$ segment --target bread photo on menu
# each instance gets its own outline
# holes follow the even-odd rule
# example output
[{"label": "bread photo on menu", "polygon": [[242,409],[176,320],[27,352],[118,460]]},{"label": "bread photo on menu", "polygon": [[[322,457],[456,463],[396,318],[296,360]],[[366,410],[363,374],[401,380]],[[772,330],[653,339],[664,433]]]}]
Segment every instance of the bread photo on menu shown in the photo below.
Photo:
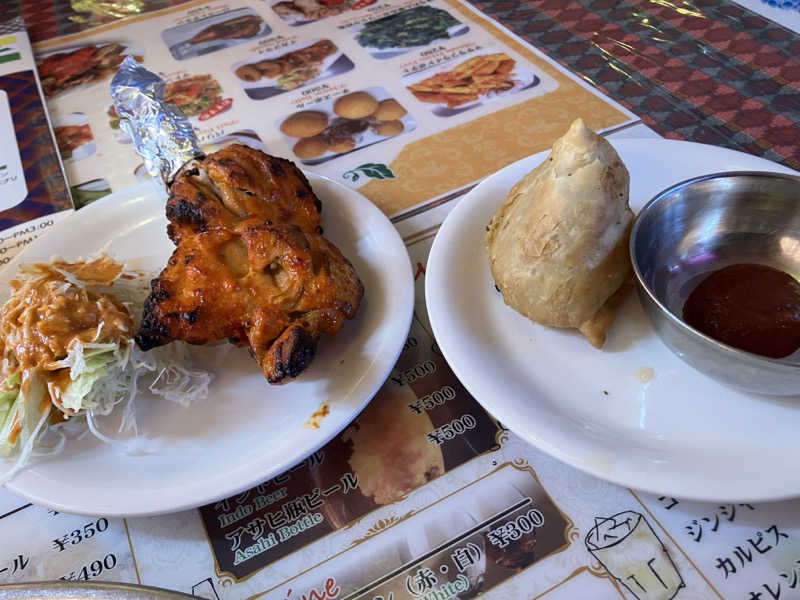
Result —
[{"label": "bread photo on menu", "polygon": [[445,467],[441,447],[429,442],[425,435],[435,428],[427,414],[416,415],[408,410],[408,405],[417,399],[412,390],[405,386],[399,387],[390,382],[383,386],[374,399],[352,424],[342,434],[343,440],[352,442],[353,450],[347,461],[357,476],[361,493],[374,501],[375,505],[386,505],[400,500],[412,491],[444,473]]},{"label": "bread photo on menu", "polygon": [[399,386],[388,380],[360,415],[338,436],[326,445],[324,463],[320,468],[310,469],[313,486],[323,490],[339,483],[343,473],[352,473],[359,486],[345,494],[336,494],[329,497],[320,509],[328,524],[334,529],[345,528],[365,515],[381,507],[401,500],[414,490],[445,473],[445,461],[441,446],[429,442],[426,435],[436,428],[428,413],[415,414],[409,410],[408,405],[418,401],[418,397],[408,385]]},{"label": "bread photo on menu", "polygon": [[555,142],[547,159],[515,184],[492,217],[486,235],[491,273],[505,303],[533,321],[546,326],[578,329],[594,347],[601,348],[613,320],[617,304],[629,286],[627,281],[631,272],[628,244],[633,215],[628,203],[629,173],[610,143],[587,127],[581,119],[576,119],[564,136]]}]

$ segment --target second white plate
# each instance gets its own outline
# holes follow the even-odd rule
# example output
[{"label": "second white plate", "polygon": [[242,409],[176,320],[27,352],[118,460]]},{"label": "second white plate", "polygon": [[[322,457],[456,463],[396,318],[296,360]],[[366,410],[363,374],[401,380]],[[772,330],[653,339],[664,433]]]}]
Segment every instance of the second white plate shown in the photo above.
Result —
[{"label": "second white plate", "polygon": [[[413,280],[409,257],[399,234],[382,212],[360,194],[322,177],[308,174],[312,187],[322,202],[325,234],[355,266],[366,292],[356,318],[346,323],[336,336],[323,336],[312,364],[296,379],[279,386],[269,386],[260,369],[243,347],[232,350],[216,371],[207,400],[184,408],[166,401],[141,402],[136,409],[140,431],[157,440],[157,452],[139,456],[125,455],[89,436],[68,441],[62,454],[37,460],[6,484],[10,490],[35,502],[67,513],[130,516],[170,512],[202,505],[244,490],[285,471],[326,443],[361,411],[389,375],[406,340],[413,309]],[[2,285],[16,273],[18,262],[46,261],[56,254],[70,260],[104,251],[132,267],[158,273],[175,247],[167,237],[163,198],[149,182],[106,197],[71,215],[12,262],[0,275]],[[303,425],[323,401],[331,412],[319,421],[319,429]],[[0,463],[3,472],[8,463]]]},{"label": "second white plate", "polygon": [[[487,222],[512,185],[546,157],[544,152],[516,162],[485,180],[460,201],[443,223],[431,250],[426,271],[426,302],[435,337],[453,370],[480,403],[514,433],[564,462],[599,477],[627,486],[686,499],[741,501],[773,500],[800,495],[800,479],[789,476],[785,468],[800,461],[797,433],[800,428],[800,399],[754,397],[725,387],[700,374],[671,353],[651,328],[634,292],[629,295],[621,307],[603,350],[595,350],[579,333],[536,325],[503,303],[490,274],[484,239]],[[754,170],[793,173],[787,168],[750,155],[708,145],[664,140],[624,140],[611,140],[631,174],[630,204],[635,213],[660,190],[687,178],[721,171]],[[653,369],[654,377],[645,383],[637,376],[641,368]]]}]

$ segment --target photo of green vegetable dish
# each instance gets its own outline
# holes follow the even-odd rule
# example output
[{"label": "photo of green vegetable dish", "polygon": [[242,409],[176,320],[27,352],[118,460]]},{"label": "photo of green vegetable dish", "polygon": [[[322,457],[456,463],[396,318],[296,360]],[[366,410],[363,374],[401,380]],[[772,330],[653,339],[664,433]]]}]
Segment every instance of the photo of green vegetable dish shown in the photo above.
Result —
[{"label": "photo of green vegetable dish", "polygon": [[444,10],[428,6],[420,6],[367,23],[355,36],[356,41],[363,47],[382,49],[419,46],[427,45],[436,40],[450,37],[448,29],[462,24]]}]

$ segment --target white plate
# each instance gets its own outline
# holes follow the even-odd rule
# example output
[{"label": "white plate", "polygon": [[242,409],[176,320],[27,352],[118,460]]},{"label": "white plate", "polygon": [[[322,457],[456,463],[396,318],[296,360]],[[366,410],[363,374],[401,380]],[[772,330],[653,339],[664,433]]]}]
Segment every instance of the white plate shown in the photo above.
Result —
[{"label": "white plate", "polygon": [[[30,465],[7,484],[8,489],[34,502],[63,512],[96,515],[144,515],[176,511],[208,503],[253,486],[285,471],[325,444],[360,412],[385,380],[394,365],[408,333],[413,307],[413,279],[409,257],[400,236],[382,212],[360,194],[322,177],[307,174],[322,203],[324,232],[354,264],[365,288],[365,296],[356,318],[346,323],[336,336],[323,336],[312,364],[297,379],[280,386],[269,386],[259,368],[243,348],[232,350],[216,373],[208,400],[185,409],[167,402],[148,402],[137,416],[143,431],[161,440],[158,453],[141,456],[127,456],[87,436],[80,440],[70,440],[62,453]],[[129,261],[130,266],[159,272],[174,248],[165,232],[164,199],[149,182],[106,197],[70,216],[18,257],[0,275],[3,283],[16,272],[17,263],[48,260],[54,253],[69,259],[102,251]],[[329,404],[330,414],[320,420],[318,430],[302,425],[323,401]]]},{"label": "white plate", "polygon": [[[536,447],[579,469],[619,484],[680,498],[705,500],[756,501],[799,496],[800,481],[785,469],[800,462],[800,398],[780,400],[750,396],[723,386],[693,370],[662,344],[650,325],[634,292],[622,304],[603,351],[595,350],[577,332],[547,328],[533,323],[505,305],[490,275],[484,239],[487,222],[512,185],[546,157],[544,152],[513,164],[488,178],[462,199],[445,220],[432,246],[426,271],[426,297],[430,320],[438,343],[455,373],[477,400],[503,424]],[[683,141],[610,139],[631,174],[630,204],[635,213],[660,190],[692,176],[730,170],[792,171],[772,162],[730,150]],[[636,375],[642,366],[654,369],[654,378],[645,384]]]}]

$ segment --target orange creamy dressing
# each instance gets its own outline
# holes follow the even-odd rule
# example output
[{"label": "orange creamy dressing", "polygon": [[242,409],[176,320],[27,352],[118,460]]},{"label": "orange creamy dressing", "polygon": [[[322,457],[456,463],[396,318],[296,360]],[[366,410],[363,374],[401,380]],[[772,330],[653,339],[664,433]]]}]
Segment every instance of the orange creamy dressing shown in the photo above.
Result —
[{"label": "orange creamy dressing", "polygon": [[[7,376],[20,369],[23,373],[23,389],[30,383],[24,373],[29,369],[40,368],[45,370],[43,376],[50,394],[39,408],[41,413],[50,401],[61,394],[70,382],[68,369],[56,369],[53,363],[66,357],[70,347],[77,342],[97,342],[126,344],[133,331],[133,322],[127,309],[110,294],[94,292],[69,282],[63,271],[89,285],[110,285],[120,274],[122,266],[105,256],[91,261],[71,263],[56,261],[50,264],[36,264],[25,268],[29,278],[12,280],[10,284],[14,291],[0,313],[0,346],[3,375]],[[8,436],[11,442],[18,434],[20,426],[17,422]]]}]

